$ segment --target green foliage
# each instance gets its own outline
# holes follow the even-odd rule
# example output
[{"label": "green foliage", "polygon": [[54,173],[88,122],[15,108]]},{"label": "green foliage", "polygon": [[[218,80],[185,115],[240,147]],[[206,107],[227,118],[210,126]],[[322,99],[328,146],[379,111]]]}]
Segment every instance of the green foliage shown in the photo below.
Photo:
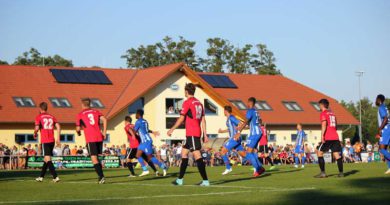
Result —
[{"label": "green foliage", "polygon": [[8,65],[8,62],[6,61],[0,60],[0,65]]},{"label": "green foliage", "polygon": [[279,75],[282,73],[276,67],[274,54],[263,44],[259,44],[255,46],[257,51],[252,50],[254,46],[246,43],[243,47],[234,47],[228,40],[220,38],[211,38],[207,39],[206,57],[198,57],[195,52],[194,47],[197,43],[187,40],[182,37],[176,42],[172,38],[167,36],[160,42],[150,45],[142,45],[137,48],[131,48],[127,50],[125,54],[120,57],[126,60],[128,67],[133,68],[144,68],[163,65],[171,63],[184,62],[197,71],[212,72],[245,73],[253,73],[271,75]]},{"label": "green foliage", "polygon": [[42,56],[40,52],[36,49],[35,48],[31,48],[30,50],[25,52],[21,55],[17,57],[13,65],[25,65],[46,66],[58,66],[73,67],[73,64],[71,60],[68,60],[56,54],[57,55],[51,56],[45,56],[47,57]]}]

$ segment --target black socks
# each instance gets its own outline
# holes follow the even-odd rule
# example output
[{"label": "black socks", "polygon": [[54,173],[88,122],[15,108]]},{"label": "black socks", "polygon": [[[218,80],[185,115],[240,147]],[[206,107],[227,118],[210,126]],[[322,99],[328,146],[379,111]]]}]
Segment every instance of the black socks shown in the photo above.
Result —
[{"label": "black socks", "polygon": [[132,162],[127,162],[127,166],[129,170],[132,175],[135,175],[133,164]]},{"label": "black socks", "polygon": [[318,160],[319,166],[321,170],[321,172],[324,172],[325,170],[325,161],[323,157],[318,157]]},{"label": "black socks", "polygon": [[270,157],[268,157],[270,156],[266,157],[266,159],[271,166],[274,166],[272,161]]},{"label": "black socks", "polygon": [[53,179],[57,178],[57,174],[55,170],[55,168],[52,162],[53,161],[48,161],[47,163],[47,167],[48,167],[53,177]]},{"label": "black socks", "polygon": [[186,169],[188,165],[188,158],[182,158],[182,161],[180,166],[180,170],[179,177],[177,178],[181,179],[183,178],[186,171]]},{"label": "black socks", "polygon": [[44,178],[47,168],[47,164],[48,163],[44,162],[42,167],[40,177]]},{"label": "black socks", "polygon": [[197,160],[196,161],[199,172],[203,179],[204,180],[208,180],[206,171],[205,164],[203,160],[203,158],[201,158]]},{"label": "black socks", "polygon": [[340,173],[344,172],[343,171],[343,162],[341,156],[338,160],[337,158],[337,165]]},{"label": "black socks", "polygon": [[95,170],[98,175],[100,179],[104,177],[103,173],[102,166],[100,163],[100,162],[96,164],[94,164],[94,166]]}]

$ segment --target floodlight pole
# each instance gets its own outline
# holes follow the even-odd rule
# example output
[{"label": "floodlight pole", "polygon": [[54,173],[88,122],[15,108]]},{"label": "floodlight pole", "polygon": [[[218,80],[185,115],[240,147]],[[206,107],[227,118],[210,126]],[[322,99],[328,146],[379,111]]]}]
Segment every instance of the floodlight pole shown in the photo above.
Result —
[{"label": "floodlight pole", "polygon": [[358,81],[359,97],[359,138],[361,144],[362,142],[362,106],[361,102],[362,104],[361,95],[361,77],[363,76],[364,72],[365,71],[357,71],[355,72],[358,77]]}]

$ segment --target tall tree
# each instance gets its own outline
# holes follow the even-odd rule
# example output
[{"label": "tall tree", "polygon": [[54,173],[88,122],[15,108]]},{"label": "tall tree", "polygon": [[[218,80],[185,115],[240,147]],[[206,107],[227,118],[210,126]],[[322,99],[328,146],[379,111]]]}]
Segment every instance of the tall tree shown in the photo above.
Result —
[{"label": "tall tree", "polygon": [[8,62],[6,61],[0,60],[0,65],[8,65]]},{"label": "tall tree", "polygon": [[229,72],[232,73],[251,73],[251,66],[250,62],[251,60],[251,56],[250,51],[253,45],[247,44],[242,48],[235,48],[230,52],[230,56],[228,60]]},{"label": "tall tree", "polygon": [[37,49],[33,48],[32,47],[29,51],[23,52],[23,54],[17,57],[13,65],[25,65],[46,66],[61,66],[72,67],[73,65],[72,61],[64,58],[58,55],[44,57],[41,54]]},{"label": "tall tree", "polygon": [[224,72],[225,70],[225,65],[229,63],[228,62],[232,55],[233,50],[233,46],[231,45],[229,41],[221,38],[208,38],[207,41],[209,47],[207,49],[207,58],[199,60],[203,63],[201,65],[205,71],[212,72]]},{"label": "tall tree", "polygon": [[280,70],[277,69],[275,64],[276,60],[272,51],[268,50],[267,46],[264,44],[258,44],[256,45],[257,51],[257,53],[252,55],[252,59],[251,64],[253,68],[258,74],[269,75],[279,75],[281,74]]}]

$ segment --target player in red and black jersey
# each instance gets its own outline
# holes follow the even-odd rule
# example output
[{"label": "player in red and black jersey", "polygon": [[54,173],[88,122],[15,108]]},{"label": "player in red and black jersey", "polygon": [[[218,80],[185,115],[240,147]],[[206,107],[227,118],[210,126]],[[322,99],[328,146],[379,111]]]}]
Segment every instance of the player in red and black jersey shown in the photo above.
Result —
[{"label": "player in red and black jersey", "polygon": [[185,120],[186,136],[186,142],[182,150],[182,162],[180,168],[180,172],[179,177],[172,183],[175,185],[183,185],[183,179],[186,169],[188,165],[188,156],[189,152],[192,152],[197,164],[199,172],[202,177],[203,181],[198,185],[203,186],[209,186],[209,182],[208,180],[204,162],[200,151],[202,146],[201,143],[201,136],[203,133],[203,140],[205,144],[208,140],[206,129],[206,124],[203,105],[194,96],[196,88],[194,84],[188,83],[185,87],[185,97],[188,98],[184,101],[183,106],[181,111],[181,115],[172,128],[168,131],[167,135],[171,136],[174,130],[180,126]]},{"label": "player in red and black jersey", "polygon": [[319,102],[320,109],[322,111],[320,115],[321,127],[321,132],[322,134],[321,139],[321,143],[318,149],[318,161],[321,173],[315,176],[318,178],[326,178],[327,176],[325,172],[325,161],[323,157],[323,153],[331,150],[334,158],[336,159],[339,171],[338,177],[344,177],[343,170],[343,165],[342,158],[340,154],[342,152],[341,143],[339,139],[339,136],[337,132],[337,123],[336,118],[332,111],[329,110],[329,101],[326,99],[321,99]]},{"label": "player in red and black jersey", "polygon": [[[103,141],[106,137],[107,125],[107,120],[100,111],[96,110],[90,108],[91,100],[88,98],[83,98],[82,101],[82,111],[77,115],[76,126],[76,131],[80,137],[81,133],[81,128],[83,128],[88,150],[90,156],[95,169],[99,177],[97,182],[100,184],[104,184],[105,180],[101,164],[98,158],[98,155],[102,154],[103,145]],[[100,120],[103,124],[103,134],[102,132],[100,126]]]},{"label": "player in red and black jersey", "polygon": [[[35,124],[34,139],[36,139],[39,131],[41,138],[42,154],[44,157],[44,162],[41,171],[40,177],[36,178],[36,181],[42,182],[48,167],[53,177],[53,182],[59,182],[60,180],[56,173],[55,168],[51,160],[51,156],[53,156],[53,151],[55,143],[60,144],[60,136],[61,130],[60,125],[57,121],[55,117],[48,113],[47,114],[48,105],[45,101],[39,104],[40,109],[40,113],[35,119]],[[57,130],[58,137],[55,140],[54,133],[54,126]]]}]

